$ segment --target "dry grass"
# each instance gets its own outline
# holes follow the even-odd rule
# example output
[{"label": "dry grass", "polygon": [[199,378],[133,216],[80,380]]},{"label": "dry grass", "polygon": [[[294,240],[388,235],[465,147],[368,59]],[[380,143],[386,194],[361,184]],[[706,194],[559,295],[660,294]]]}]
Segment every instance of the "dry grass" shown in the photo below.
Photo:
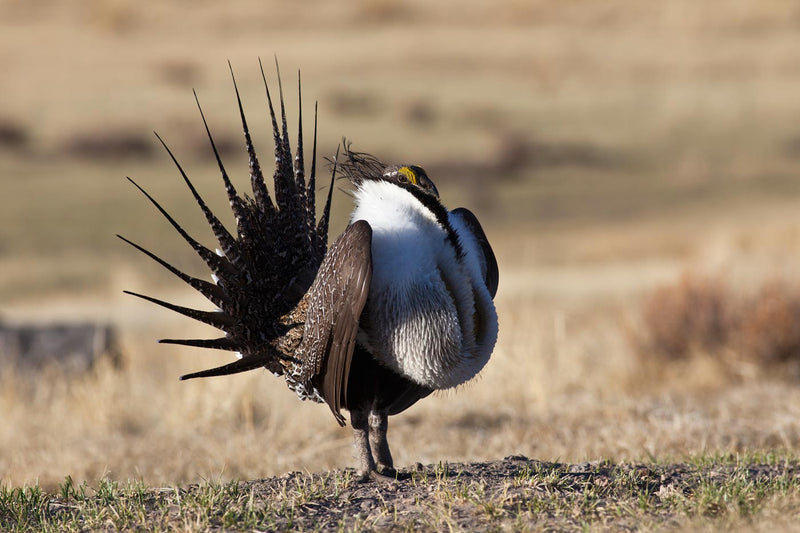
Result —
[{"label": "dry grass", "polygon": [[383,529],[411,531],[552,530],[653,530],[665,527],[676,529],[752,530],[756,517],[769,516],[773,526],[787,526],[797,520],[800,477],[797,464],[774,456],[711,457],[689,464],[614,464],[608,461],[578,464],[549,463],[513,456],[495,462],[445,463],[405,470],[401,484],[361,484],[353,481],[354,470],[309,474],[294,473],[263,480],[222,483],[210,481],[184,487],[149,488],[140,482],[119,483],[106,479],[94,490],[69,478],[53,494],[36,487],[7,489],[0,486],[0,527],[17,531],[153,530],[176,531],[253,530],[265,531],[339,531]]},{"label": "dry grass", "polygon": [[[687,385],[681,373],[658,376],[661,393],[653,396],[630,384],[641,362],[629,353],[618,323],[580,310],[556,313],[516,300],[500,299],[503,335],[493,360],[479,380],[454,393],[439,394],[391,421],[390,437],[398,464],[435,463],[441,460],[486,460],[516,453],[538,458],[577,461],[589,459],[645,460],[651,457],[683,459],[698,454],[780,450],[790,454],[800,446],[800,394],[794,384],[783,381],[757,380],[715,390],[712,401],[701,387]],[[339,429],[323,406],[298,402],[279,380],[263,372],[199,382],[177,382],[179,374],[225,359],[225,355],[153,345],[151,337],[179,331],[186,326],[155,310],[159,324],[129,329],[126,345],[129,359],[125,372],[103,367],[82,379],[66,381],[58,375],[45,375],[33,386],[5,375],[0,402],[5,422],[0,436],[0,468],[6,484],[19,485],[38,479],[45,488],[53,488],[68,473],[76,480],[140,478],[150,485],[208,479],[257,478],[294,470],[320,471],[352,464],[349,429]],[[709,371],[697,363],[683,367],[686,373]],[[124,313],[151,313],[133,303]]]},{"label": "dry grass", "polygon": [[721,278],[684,274],[677,283],[658,287],[644,299],[637,326],[628,330],[633,349],[641,359],[641,364],[669,365],[691,358],[715,359],[719,373],[734,377],[758,375],[767,376],[780,376],[795,382],[800,376],[800,292],[794,284],[775,280],[767,281],[755,291],[734,292]]},{"label": "dry grass", "polygon": [[[398,464],[489,459],[520,453],[541,459],[665,459],[718,453],[763,452],[797,457],[800,446],[800,393],[793,382],[757,372],[754,361],[736,357],[734,373],[711,352],[739,350],[778,360],[795,351],[797,304],[792,290],[762,287],[772,279],[792,280],[800,266],[800,195],[797,190],[800,63],[796,40],[800,9],[795,2],[672,2],[644,7],[631,0],[604,2],[403,3],[362,1],[343,6],[241,1],[192,9],[170,4],[143,9],[136,2],[101,0],[93,2],[7,2],[0,4],[1,118],[9,132],[0,152],[0,313],[15,320],[96,319],[119,324],[129,359],[124,373],[103,367],[76,381],[47,373],[31,386],[0,370],[0,483],[19,485],[37,480],[50,489],[63,480],[140,479],[149,484],[267,476],[300,469],[318,471],[350,464],[350,433],[335,425],[323,406],[299,403],[280,381],[262,373],[180,384],[176,376],[226,356],[154,345],[156,337],[201,333],[185,322],[119,294],[122,288],[161,294],[183,304],[195,302],[173,279],[115,242],[116,231],[141,241],[198,275],[195,259],[122,177],[132,175],[158,197],[193,234],[209,236],[178,177],[160,152],[123,160],[105,156],[135,146],[155,127],[170,142],[213,209],[225,212],[225,201],[212,164],[199,148],[202,131],[189,91],[195,86],[219,140],[229,146],[240,139],[225,60],[232,59],[261,152],[268,153],[265,123],[255,118],[264,102],[255,57],[279,54],[291,94],[294,67],[302,65],[305,94],[320,100],[320,153],[329,155],[342,134],[381,156],[415,160],[442,173],[436,179],[449,205],[475,205],[501,261],[501,341],[482,378],[454,393],[439,394],[391,421],[390,435]],[[689,349],[702,354],[665,363],[641,357],[627,342],[643,299],[658,286],[673,286],[686,269],[716,276],[699,294],[690,283],[662,294],[650,317],[669,353]],[[731,327],[725,310],[754,297],[740,334],[718,338]],[[247,167],[240,151],[225,156],[232,175],[242,179]],[[343,225],[348,199],[338,194],[337,230]],[[673,305],[670,323],[658,323],[659,307]]]},{"label": "dry grass", "polygon": [[773,282],[764,286],[746,305],[746,311],[742,312],[740,337],[739,338],[740,349],[763,367],[785,367],[789,364],[795,367],[795,374],[800,364],[800,291],[786,283]]},{"label": "dry grass", "polygon": [[717,350],[728,341],[731,334],[738,326],[732,316],[738,312],[731,303],[730,293],[719,279],[702,279],[685,274],[675,286],[664,286],[657,289],[644,301],[642,310],[643,334],[641,339],[634,339],[640,352],[654,352],[659,355],[671,358],[680,358],[688,356],[693,350]]}]

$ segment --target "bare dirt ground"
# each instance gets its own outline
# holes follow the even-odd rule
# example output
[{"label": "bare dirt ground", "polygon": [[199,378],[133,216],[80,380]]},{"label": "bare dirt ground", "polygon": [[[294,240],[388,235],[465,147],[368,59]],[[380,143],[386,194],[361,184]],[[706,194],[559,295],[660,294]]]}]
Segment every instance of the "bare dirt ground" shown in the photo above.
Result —
[{"label": "bare dirt ground", "polygon": [[[463,463],[418,467],[400,474],[401,481],[392,485],[353,484],[324,493],[297,506],[294,515],[275,520],[276,529],[290,528],[332,530],[362,525],[371,529],[455,529],[465,531],[485,531],[501,529],[577,529],[583,527],[609,526],[619,530],[677,526],[696,515],[712,519],[726,513],[747,514],[746,501],[705,501],[683,509],[675,505],[676,500],[701,498],[708,485],[737,476],[745,483],[765,485],[782,479],[789,484],[800,483],[800,465],[784,463],[772,465],[753,464],[743,468],[730,465],[649,464],[599,462],[572,464],[542,462],[519,456],[510,456],[501,461]],[[257,498],[273,501],[282,494],[298,491],[307,483],[323,483],[342,472],[310,477],[299,474],[288,474],[279,478],[244,483],[242,490],[252,490]]]},{"label": "bare dirt ground", "polygon": [[616,531],[725,529],[758,530],[756,517],[769,516],[774,527],[791,525],[792,500],[800,486],[800,464],[773,459],[768,463],[738,463],[721,457],[703,464],[612,463],[608,461],[572,464],[531,460],[521,456],[511,456],[499,461],[421,465],[400,471],[396,482],[357,482],[353,470],[339,470],[318,474],[289,473],[273,478],[220,485],[205,483],[179,488],[119,490],[115,487],[101,487],[97,495],[87,498],[78,491],[65,490],[60,497],[40,498],[38,505],[44,518],[5,522],[6,526],[64,525],[71,529],[80,524],[91,529],[163,530],[384,531],[612,530]]}]

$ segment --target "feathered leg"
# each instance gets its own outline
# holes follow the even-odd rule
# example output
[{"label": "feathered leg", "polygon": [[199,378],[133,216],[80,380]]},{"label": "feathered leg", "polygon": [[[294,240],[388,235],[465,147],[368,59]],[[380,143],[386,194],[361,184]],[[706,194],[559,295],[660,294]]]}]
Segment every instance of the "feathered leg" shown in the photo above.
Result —
[{"label": "feathered leg", "polygon": [[[360,482],[374,481],[391,482],[396,481],[396,472],[394,468],[386,437],[386,433],[388,425],[388,414],[373,410],[367,407],[350,410],[351,422],[354,432],[354,444],[359,464],[358,474]],[[378,459],[373,457],[373,449]]]},{"label": "feathered leg", "polygon": [[373,452],[376,465],[376,470],[379,474],[395,478],[397,473],[393,466],[393,460],[390,451],[387,438],[388,420],[388,414],[384,411],[380,411],[373,409],[369,415],[369,440],[371,449]]},{"label": "feathered leg", "polygon": [[370,445],[369,416],[369,408],[359,408],[350,411],[351,424],[354,432],[354,444],[359,464],[359,469],[358,474],[362,482],[370,479],[372,473],[376,473],[376,466],[372,454]]}]

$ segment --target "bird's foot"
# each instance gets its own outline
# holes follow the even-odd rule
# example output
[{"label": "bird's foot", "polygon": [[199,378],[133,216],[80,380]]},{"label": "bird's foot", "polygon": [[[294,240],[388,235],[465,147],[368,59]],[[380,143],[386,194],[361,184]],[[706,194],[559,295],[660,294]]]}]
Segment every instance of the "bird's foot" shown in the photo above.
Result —
[{"label": "bird's foot", "polygon": [[396,479],[397,472],[393,469],[390,470],[385,469],[381,472],[374,470],[369,470],[369,471],[360,473],[358,481],[361,483],[373,482],[386,483],[397,483],[397,477]]},{"label": "bird's foot", "polygon": [[393,468],[394,467],[390,465],[380,464],[380,463],[376,465],[376,471],[381,475],[389,477],[396,479],[398,474],[397,470]]}]

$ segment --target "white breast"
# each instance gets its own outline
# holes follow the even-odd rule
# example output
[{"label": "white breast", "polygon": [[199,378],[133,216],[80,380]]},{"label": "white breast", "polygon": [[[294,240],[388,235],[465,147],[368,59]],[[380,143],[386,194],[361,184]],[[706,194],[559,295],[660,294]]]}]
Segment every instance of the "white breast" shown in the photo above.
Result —
[{"label": "white breast", "polygon": [[379,287],[391,284],[412,284],[419,281],[419,275],[435,269],[436,259],[444,246],[445,231],[437,222],[434,215],[407,191],[387,182],[364,182],[356,192],[356,208],[351,216],[351,222],[361,219],[368,221],[373,231],[372,249],[373,271],[373,286]]},{"label": "white breast", "polygon": [[365,181],[356,192],[356,207],[350,220],[366,220],[373,229],[372,247],[373,277],[358,340],[380,361],[419,384],[435,388],[448,388],[461,384],[476,375],[488,360],[495,343],[497,334],[497,317],[481,272],[480,249],[471,234],[461,236],[465,227],[457,220],[451,222],[462,243],[465,255],[459,260],[445,230],[437,221],[435,215],[407,191],[390,183]]}]

